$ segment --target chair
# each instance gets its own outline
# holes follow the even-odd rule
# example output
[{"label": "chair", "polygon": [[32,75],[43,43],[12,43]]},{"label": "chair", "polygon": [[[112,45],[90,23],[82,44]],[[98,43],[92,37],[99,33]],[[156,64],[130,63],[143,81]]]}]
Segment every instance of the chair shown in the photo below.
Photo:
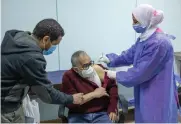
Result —
[{"label": "chair", "polygon": [[[125,120],[125,114],[128,113],[128,104],[129,104],[125,97],[124,96],[119,94],[118,103],[118,110],[122,109],[122,111],[119,111],[118,114],[118,119],[117,123],[123,123]],[[66,70],[58,70],[60,71],[56,71],[50,72],[48,73],[48,77],[54,84],[54,89],[55,87],[58,91],[61,88],[62,84],[58,82],[61,82],[63,74]],[[58,112],[58,116],[61,120],[61,123],[68,123],[68,118],[67,120],[68,114],[68,110],[69,112],[68,108],[63,105],[60,105],[59,108]],[[58,77],[60,78],[57,78]]]},{"label": "chair", "polygon": [[[118,100],[118,110],[122,109],[122,111],[119,111],[118,114],[118,119],[116,123],[124,123],[125,119],[125,114],[128,113],[128,102],[125,98],[124,96],[119,94],[118,97],[119,97]],[[68,115],[68,110],[69,112],[68,108],[63,105],[61,105],[59,106],[58,115],[60,119],[61,117],[62,123],[68,123],[68,117],[67,119]],[[120,105],[121,107],[122,108],[119,107]]]}]

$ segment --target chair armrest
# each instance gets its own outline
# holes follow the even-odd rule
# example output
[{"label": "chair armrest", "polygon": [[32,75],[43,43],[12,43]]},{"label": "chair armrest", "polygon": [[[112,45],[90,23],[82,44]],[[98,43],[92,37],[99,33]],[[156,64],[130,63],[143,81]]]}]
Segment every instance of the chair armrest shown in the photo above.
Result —
[{"label": "chair armrest", "polygon": [[60,104],[62,105],[59,105],[58,116],[62,121],[62,123],[68,123],[68,119],[65,111],[68,109],[68,107],[67,109],[64,105]]},{"label": "chair armrest", "polygon": [[61,123],[68,123],[68,118],[64,116],[60,116],[62,117],[58,117],[61,119]]},{"label": "chair armrest", "polygon": [[[128,113],[128,102],[124,96],[119,94],[118,97],[118,121],[117,119],[116,123],[124,123],[125,121],[125,113]],[[122,111],[119,111],[120,107],[121,106]]]},{"label": "chair armrest", "polygon": [[123,95],[119,94],[118,98],[119,96],[119,103],[121,106],[121,107],[123,113],[128,113],[128,101],[126,99]]},{"label": "chair armrest", "polygon": [[118,119],[117,123],[124,123],[125,121],[125,115],[121,112],[119,112],[118,115],[119,116]]},{"label": "chair armrest", "polygon": [[59,104],[58,117],[66,116],[65,113],[65,109],[66,107],[65,106],[61,104],[60,106]]}]

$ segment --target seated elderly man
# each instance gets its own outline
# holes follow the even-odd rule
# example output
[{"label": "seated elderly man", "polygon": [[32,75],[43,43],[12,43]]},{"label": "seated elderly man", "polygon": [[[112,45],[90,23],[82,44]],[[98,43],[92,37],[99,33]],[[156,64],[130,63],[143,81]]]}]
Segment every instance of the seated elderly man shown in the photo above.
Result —
[{"label": "seated elderly man", "polygon": [[117,118],[117,113],[118,91],[117,86],[115,80],[110,79],[105,75],[103,66],[98,65],[94,65],[89,56],[83,51],[78,51],[73,54],[71,58],[72,68],[66,72],[65,73],[63,77],[62,90],[64,92],[68,94],[84,93],[83,99],[83,103],[80,105],[76,105],[72,104],[67,106],[69,108],[69,112],[68,119],[69,123],[110,123],[114,122]]}]

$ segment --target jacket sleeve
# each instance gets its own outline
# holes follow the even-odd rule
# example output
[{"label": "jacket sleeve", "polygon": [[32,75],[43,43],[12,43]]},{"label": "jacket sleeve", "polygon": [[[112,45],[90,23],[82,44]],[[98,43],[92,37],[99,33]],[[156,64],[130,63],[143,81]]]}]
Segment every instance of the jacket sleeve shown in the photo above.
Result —
[{"label": "jacket sleeve", "polygon": [[168,43],[164,42],[163,42],[158,45],[156,43],[147,48],[141,56],[137,61],[138,64],[132,68],[130,68],[127,72],[121,71],[117,72],[116,74],[116,78],[117,82],[127,87],[130,87],[135,86],[139,84],[143,83],[151,79],[155,76],[161,71],[162,71],[166,63],[167,62],[169,61],[169,57],[173,54],[173,50]]},{"label": "jacket sleeve", "polygon": [[70,95],[68,95],[57,90],[53,88],[52,84],[51,83],[47,78],[47,74],[45,70],[46,66],[46,63],[44,58],[30,58],[21,68],[22,76],[25,81],[24,82],[30,86],[31,86],[32,91],[36,93],[41,100],[47,103],[54,104],[72,104],[73,102],[73,97]]},{"label": "jacket sleeve", "polygon": [[134,45],[130,48],[127,50],[122,52],[121,55],[114,54],[114,53],[109,54],[105,55],[109,58],[110,62],[107,66],[110,67],[114,67],[127,66],[132,65],[134,60],[134,56],[135,52],[136,44]]},{"label": "jacket sleeve", "polygon": [[119,110],[117,110],[118,108],[117,104],[118,106],[118,88],[115,80],[110,79],[109,82],[108,88],[108,92],[110,96],[110,102],[107,110],[108,112],[108,114],[112,112],[114,112],[114,113]]},{"label": "jacket sleeve", "polygon": [[[63,75],[62,82],[62,87],[61,88],[62,92],[63,92],[67,94],[72,95],[78,93],[73,85],[73,84],[70,79],[68,75],[66,73]],[[80,105],[70,104],[65,106],[69,108],[69,109],[73,108],[77,108],[81,106]]]},{"label": "jacket sleeve", "polygon": [[[117,104],[118,106],[118,87],[115,80],[111,79],[106,79],[108,80],[108,84],[106,90],[107,90],[109,95],[111,96],[109,97],[110,99],[109,105],[107,110],[108,114],[112,112],[116,113],[114,112],[118,111],[117,108],[118,110]],[[106,69],[106,70],[108,69],[104,67],[100,64],[97,64],[104,69]]]}]

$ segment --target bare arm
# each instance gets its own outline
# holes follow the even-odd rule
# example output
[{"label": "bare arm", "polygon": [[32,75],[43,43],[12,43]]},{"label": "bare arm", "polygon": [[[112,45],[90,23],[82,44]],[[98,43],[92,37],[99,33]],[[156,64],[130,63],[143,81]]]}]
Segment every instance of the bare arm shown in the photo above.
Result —
[{"label": "bare arm", "polygon": [[94,90],[94,91],[87,94],[83,96],[83,101],[81,105],[85,103],[90,101],[95,98],[99,98],[103,96],[109,96],[106,91],[105,88],[101,87]]},{"label": "bare arm", "polygon": [[92,99],[96,98],[95,95],[94,91],[92,92],[91,92],[85,95],[83,95],[83,101],[81,105],[92,100]]}]

